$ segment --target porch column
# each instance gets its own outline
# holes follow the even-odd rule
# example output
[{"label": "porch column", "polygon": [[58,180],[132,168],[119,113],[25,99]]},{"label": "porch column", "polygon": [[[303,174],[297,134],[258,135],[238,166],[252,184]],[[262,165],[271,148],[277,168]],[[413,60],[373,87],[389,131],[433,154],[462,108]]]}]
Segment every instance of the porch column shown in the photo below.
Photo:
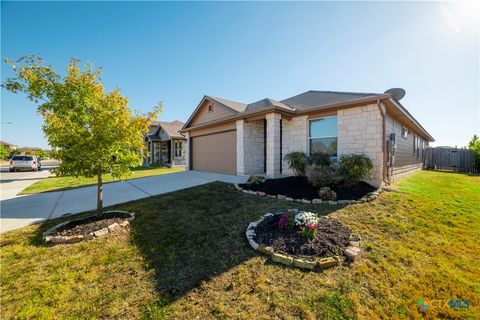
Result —
[{"label": "porch column", "polygon": [[184,147],[185,167],[185,170],[191,170],[190,157],[190,135],[187,131],[185,135],[186,139]]},{"label": "porch column", "polygon": [[267,170],[266,174],[268,178],[277,178],[280,174],[280,161],[281,163],[280,146],[281,132],[280,127],[281,115],[276,113],[270,113],[266,115],[267,134],[266,141]]},{"label": "porch column", "polygon": [[237,167],[237,175],[240,176],[244,176],[245,174],[245,147],[244,143],[245,133],[245,121],[242,119],[236,121],[236,135],[237,133],[236,139]]},{"label": "porch column", "polygon": [[172,138],[170,141],[171,141],[171,146],[170,157],[171,167],[173,167],[175,163],[175,142]]}]

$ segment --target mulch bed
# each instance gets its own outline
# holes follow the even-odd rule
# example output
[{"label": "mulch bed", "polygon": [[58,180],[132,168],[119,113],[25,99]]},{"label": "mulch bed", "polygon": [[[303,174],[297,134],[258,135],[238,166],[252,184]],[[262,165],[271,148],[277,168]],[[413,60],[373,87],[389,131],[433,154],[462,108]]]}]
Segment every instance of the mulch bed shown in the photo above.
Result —
[{"label": "mulch bed", "polygon": [[[304,199],[311,200],[317,198],[319,198],[318,193],[319,188],[315,187],[309,183],[306,177],[300,177],[295,176],[276,179],[268,179],[264,182],[259,184],[243,184],[239,185],[241,188],[254,191],[260,191],[270,195],[284,195],[296,199]],[[332,190],[336,192],[337,196],[337,200],[357,200],[371,192],[375,191],[376,188],[364,182],[348,187],[342,185],[338,186],[333,186]]]},{"label": "mulch bed", "polygon": [[339,255],[343,254],[344,249],[349,246],[349,240],[351,232],[348,228],[336,220],[331,218],[321,217],[317,225],[318,229],[318,236],[312,240],[301,234],[297,227],[279,230],[278,225],[281,215],[277,215],[272,217],[264,219],[256,228],[256,241],[267,246],[271,246],[275,251],[298,256],[325,257]]},{"label": "mulch bed", "polygon": [[118,223],[119,224],[126,220],[129,216],[122,213],[111,213],[98,216],[93,216],[82,219],[72,221],[69,223],[59,228],[53,236],[68,236],[83,235],[105,228],[114,223]]}]

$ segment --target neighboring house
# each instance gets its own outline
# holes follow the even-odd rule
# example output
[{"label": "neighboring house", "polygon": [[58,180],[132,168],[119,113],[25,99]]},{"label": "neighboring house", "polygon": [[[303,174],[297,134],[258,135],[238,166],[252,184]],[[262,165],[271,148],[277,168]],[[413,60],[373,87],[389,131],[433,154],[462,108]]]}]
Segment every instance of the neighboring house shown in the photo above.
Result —
[{"label": "neighboring house", "polygon": [[32,155],[41,150],[42,150],[41,148],[33,147],[22,147],[18,148],[20,155]]},{"label": "neighboring house", "polygon": [[388,93],[381,94],[320,91],[310,91],[279,101],[267,98],[250,104],[240,103],[206,95],[201,101],[182,129],[187,138],[186,159],[186,168],[191,169],[240,175],[263,174],[271,178],[294,174],[283,160],[286,153],[300,151],[309,154],[320,151],[327,152],[334,158],[347,153],[363,153],[370,158],[374,166],[371,179],[366,181],[376,186],[389,182],[405,174],[421,169],[423,149],[434,139],[400,103],[395,97]]},{"label": "neighboring house", "polygon": [[0,140],[0,144],[4,146],[8,151],[13,150],[19,148],[16,145],[3,141]]},{"label": "neighboring house", "polygon": [[150,126],[148,134],[146,134],[145,139],[146,147],[149,153],[148,157],[144,158],[144,164],[153,165],[159,164],[172,166],[175,165],[184,165],[185,163],[184,147],[186,138],[179,132],[185,124],[178,120],[171,122],[162,122],[156,121]]}]

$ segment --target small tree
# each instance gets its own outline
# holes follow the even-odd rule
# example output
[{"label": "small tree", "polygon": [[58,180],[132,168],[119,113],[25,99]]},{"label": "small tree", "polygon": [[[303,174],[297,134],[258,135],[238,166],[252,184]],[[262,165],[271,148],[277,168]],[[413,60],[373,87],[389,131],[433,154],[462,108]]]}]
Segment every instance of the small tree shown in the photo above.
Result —
[{"label": "small tree", "polygon": [[0,159],[7,159],[9,154],[9,152],[8,148],[3,145],[0,145]]},{"label": "small tree", "polygon": [[50,144],[55,150],[56,159],[61,161],[60,166],[52,170],[59,176],[68,175],[90,177],[97,177],[97,213],[101,214],[103,207],[103,189],[102,176],[108,172],[116,179],[126,178],[130,173],[130,167],[139,165],[143,162],[140,150],[144,149],[143,134],[148,131],[149,124],[161,113],[162,103],[146,116],[137,113],[132,114],[128,107],[128,100],[117,90],[106,93],[100,79],[101,72],[90,64],[80,68],[77,59],[72,59],[66,70],[66,74],[63,78],[50,66],[43,65],[41,58],[34,56],[25,56],[14,62],[7,59],[6,63],[11,65],[15,76],[6,80],[1,86],[14,93],[22,92],[27,94],[27,98],[36,103],[40,102],[38,112],[44,118],[43,130]]},{"label": "small tree", "polygon": [[480,139],[475,133],[468,145],[469,150],[472,150],[475,154],[475,170],[476,172],[480,172]]},{"label": "small tree", "polygon": [[306,167],[308,163],[308,157],[305,153],[301,152],[290,152],[284,156],[284,160],[285,160],[290,169],[292,169],[295,175],[298,176],[304,176],[305,174]]}]

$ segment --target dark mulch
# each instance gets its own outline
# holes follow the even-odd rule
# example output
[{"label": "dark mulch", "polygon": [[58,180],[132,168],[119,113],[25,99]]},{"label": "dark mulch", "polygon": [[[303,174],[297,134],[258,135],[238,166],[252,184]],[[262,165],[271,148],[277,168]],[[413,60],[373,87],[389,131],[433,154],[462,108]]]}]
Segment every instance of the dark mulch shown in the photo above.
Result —
[{"label": "dark mulch", "polygon": [[[277,179],[268,179],[264,182],[259,184],[243,184],[239,185],[244,189],[255,191],[261,191],[271,195],[284,195],[296,199],[304,199],[311,200],[317,198],[319,198],[318,193],[319,188],[315,187],[309,183],[306,177],[300,177],[292,176],[294,177],[289,177]],[[376,190],[374,187],[364,182],[348,187],[342,185],[338,186],[333,186],[332,189],[336,192],[338,200],[358,200],[367,194]]]},{"label": "dark mulch", "polygon": [[264,219],[256,228],[256,242],[273,247],[276,252],[278,252],[300,256],[325,257],[337,255],[341,255],[346,247],[349,245],[349,240],[351,232],[348,228],[335,219],[325,217],[321,217],[317,225],[318,229],[318,236],[312,240],[307,237],[302,235],[298,227],[289,228],[280,230],[277,225],[281,215],[276,216]]},{"label": "dark mulch", "polygon": [[119,224],[126,220],[129,216],[123,213],[119,212],[115,212],[113,213],[103,214],[99,216],[98,215],[72,221],[58,229],[54,236],[66,236],[83,235],[105,228],[114,223],[118,223]]}]

